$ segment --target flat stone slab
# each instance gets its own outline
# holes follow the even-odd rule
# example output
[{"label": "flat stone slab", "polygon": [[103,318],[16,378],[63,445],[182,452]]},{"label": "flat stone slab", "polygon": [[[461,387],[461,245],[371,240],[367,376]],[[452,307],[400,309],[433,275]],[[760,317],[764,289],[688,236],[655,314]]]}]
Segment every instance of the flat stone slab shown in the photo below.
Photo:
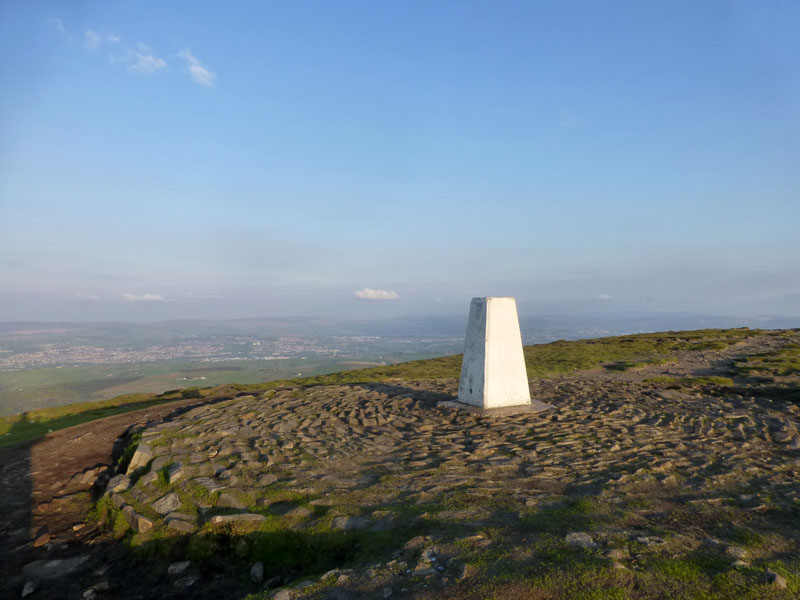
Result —
[{"label": "flat stone slab", "polygon": [[74,573],[83,567],[89,560],[89,556],[84,555],[65,559],[41,560],[35,561],[24,566],[22,570],[26,577],[37,580],[46,580],[60,577]]},{"label": "flat stone slab", "polygon": [[159,514],[165,515],[174,511],[181,506],[181,501],[177,493],[172,492],[162,497],[151,505]]},{"label": "flat stone slab", "polygon": [[357,530],[365,528],[369,523],[368,519],[361,517],[353,517],[342,516],[334,518],[331,524],[332,528],[347,531]]},{"label": "flat stone slab", "polygon": [[252,523],[258,523],[264,521],[265,517],[262,515],[254,513],[241,513],[243,514],[225,515],[217,515],[211,518],[209,522],[210,524],[215,526],[229,524]]},{"label": "flat stone slab", "polygon": [[201,486],[206,489],[209,493],[213,493],[227,489],[227,486],[221,484],[215,481],[209,477],[198,477],[191,480],[192,482],[197,484]]}]

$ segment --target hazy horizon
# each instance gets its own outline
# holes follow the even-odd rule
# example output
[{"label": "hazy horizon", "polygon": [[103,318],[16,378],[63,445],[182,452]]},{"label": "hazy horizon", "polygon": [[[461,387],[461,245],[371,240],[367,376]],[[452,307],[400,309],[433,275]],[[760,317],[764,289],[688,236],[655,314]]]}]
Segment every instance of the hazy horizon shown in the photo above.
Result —
[{"label": "hazy horizon", "polygon": [[0,8],[0,277],[0,321],[143,321],[246,318],[254,315],[389,318],[405,315],[465,314],[472,296],[515,296],[523,315],[632,315],[654,313],[743,316],[800,314],[800,168],[800,36],[800,4],[790,3],[491,2],[195,3],[192,8],[155,2],[90,2],[5,3]]},{"label": "hazy horizon", "polygon": [[[518,313],[521,324],[536,322],[557,322],[574,324],[595,323],[613,323],[656,322],[683,324],[696,322],[695,328],[757,327],[791,328],[800,327],[800,315],[777,314],[746,315],[694,313],[651,313],[642,312],[638,313],[609,313],[541,314]],[[265,322],[288,323],[295,321],[342,323],[389,324],[404,322],[445,321],[466,323],[468,311],[460,313],[439,313],[396,315],[385,317],[376,317],[364,315],[333,316],[319,315],[251,316],[224,318],[174,318],[151,320],[129,320],[119,319],[97,320],[10,320],[0,321],[0,326],[10,326],[18,324],[53,325],[114,325],[147,326],[171,323],[246,323]]]}]

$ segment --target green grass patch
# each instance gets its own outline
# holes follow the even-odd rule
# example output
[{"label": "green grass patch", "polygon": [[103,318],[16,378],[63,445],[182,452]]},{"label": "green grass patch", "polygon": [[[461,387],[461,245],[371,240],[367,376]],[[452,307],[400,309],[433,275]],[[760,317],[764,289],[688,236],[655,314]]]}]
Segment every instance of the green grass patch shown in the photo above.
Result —
[{"label": "green grass patch", "polygon": [[597,499],[583,498],[567,502],[562,505],[540,509],[536,509],[522,517],[521,525],[525,528],[535,532],[550,533],[563,536],[570,532],[577,531],[590,531],[595,528],[599,521],[604,520],[608,515],[608,507]]},{"label": "green grass patch", "polygon": [[25,442],[41,438],[49,432],[77,425],[101,418],[124,413],[170,402],[172,400],[155,398],[152,394],[131,394],[105,401],[84,403],[36,410],[6,417],[0,417],[0,448],[13,446]]},{"label": "green grass patch", "polygon": [[[715,329],[641,334],[573,341],[561,341],[524,347],[524,354],[529,377],[540,378],[552,375],[596,368],[608,363],[623,362],[640,363],[648,365],[669,363],[677,360],[671,354],[681,350],[694,349],[705,349],[698,344],[717,343],[727,346],[757,335],[764,334],[763,330],[743,328],[731,329]],[[264,391],[280,387],[382,382],[395,379],[452,379],[460,377],[462,355],[453,355],[444,357],[303,378],[278,380],[255,385],[236,386],[237,391]]]},{"label": "green grass patch", "polygon": [[758,548],[764,546],[766,543],[767,539],[764,535],[749,528],[741,526],[733,528],[726,537],[729,542],[735,545],[752,548]]},{"label": "green grass patch", "polygon": [[650,378],[644,379],[644,383],[651,383],[664,384],[677,387],[701,386],[706,385],[733,386],[734,382],[731,378],[722,376],[687,377],[657,376]]},{"label": "green grass patch", "polygon": [[120,509],[113,504],[109,497],[103,495],[94,505],[90,511],[88,516],[90,520],[98,524],[103,528],[111,533],[113,538],[118,540],[126,537],[131,530]]},{"label": "green grass patch", "polygon": [[677,362],[677,359],[673,357],[655,357],[646,360],[636,361],[621,361],[604,365],[604,369],[611,371],[624,371],[642,369],[651,366],[658,366]]},{"label": "green grass patch", "polygon": [[787,376],[800,374],[800,344],[786,344],[780,349],[770,352],[753,355],[736,361],[733,369],[735,373],[745,376],[761,375],[782,376]]}]

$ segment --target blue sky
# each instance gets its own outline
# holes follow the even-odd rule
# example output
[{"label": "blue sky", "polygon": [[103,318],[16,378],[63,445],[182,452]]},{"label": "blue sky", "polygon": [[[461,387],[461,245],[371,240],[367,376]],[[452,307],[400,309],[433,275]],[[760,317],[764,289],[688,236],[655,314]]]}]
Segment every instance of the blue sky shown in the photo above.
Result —
[{"label": "blue sky", "polygon": [[464,2],[446,2],[4,2],[0,8],[0,320],[215,318],[282,315],[363,315],[466,313],[471,296],[515,295],[524,314],[684,312],[741,315],[800,313],[800,4],[789,2]]}]

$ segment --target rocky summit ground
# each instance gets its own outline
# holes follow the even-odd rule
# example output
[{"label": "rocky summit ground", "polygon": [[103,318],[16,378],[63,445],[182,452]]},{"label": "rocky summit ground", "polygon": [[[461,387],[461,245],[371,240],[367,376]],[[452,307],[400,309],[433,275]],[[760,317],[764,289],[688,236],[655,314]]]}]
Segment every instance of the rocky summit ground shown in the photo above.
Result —
[{"label": "rocky summit ground", "polygon": [[7,539],[2,594],[35,598],[329,598],[800,598],[800,369],[795,368],[800,331],[751,332],[722,344],[676,350],[665,360],[606,364],[596,369],[531,380],[531,396],[555,406],[544,413],[489,417],[439,404],[457,396],[456,379],[301,386],[207,398],[96,421],[60,432],[38,443],[54,456],[70,453],[92,463],[37,478],[46,467],[32,467],[36,447],[0,453],[4,490],[27,485],[30,507],[21,506],[25,494],[4,499],[2,527]]}]

